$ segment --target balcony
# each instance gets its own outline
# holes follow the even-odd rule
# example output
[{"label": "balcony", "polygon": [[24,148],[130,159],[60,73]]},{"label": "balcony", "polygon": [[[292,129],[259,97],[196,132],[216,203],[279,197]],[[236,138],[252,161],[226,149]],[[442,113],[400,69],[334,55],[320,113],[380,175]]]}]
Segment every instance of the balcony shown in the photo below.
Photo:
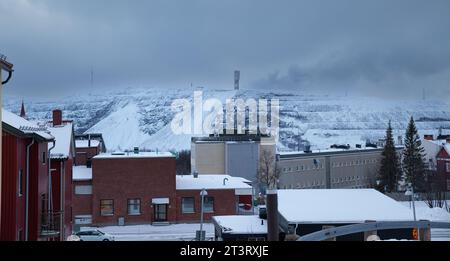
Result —
[{"label": "balcony", "polygon": [[61,213],[59,212],[43,212],[41,215],[41,223],[40,236],[43,237],[50,238],[54,237],[58,237],[60,233],[60,223]]}]

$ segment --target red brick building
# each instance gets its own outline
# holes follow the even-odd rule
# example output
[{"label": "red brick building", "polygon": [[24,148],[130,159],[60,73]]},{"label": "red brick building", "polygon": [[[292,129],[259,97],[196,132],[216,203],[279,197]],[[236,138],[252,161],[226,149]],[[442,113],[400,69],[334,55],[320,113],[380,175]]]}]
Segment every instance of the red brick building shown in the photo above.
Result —
[{"label": "red brick building", "polygon": [[8,111],[2,110],[2,148],[3,152],[2,161],[1,194],[1,209],[0,240],[6,240],[10,241],[21,240],[47,240],[58,233],[50,233],[51,224],[44,218],[47,214],[46,201],[48,197],[48,143],[53,141],[53,137],[45,129],[34,124]]},{"label": "red brick building", "polygon": [[172,222],[176,220],[176,212],[177,206],[176,201],[175,178],[175,157],[168,153],[151,153],[141,152],[137,154],[133,153],[102,154],[93,158],[92,164],[93,178],[92,183],[93,187],[92,204],[92,220],[94,224],[117,224],[122,220],[128,224],[163,222]]},{"label": "red brick building", "polygon": [[204,219],[208,220],[214,215],[227,215],[248,213],[252,211],[251,207],[252,189],[245,179],[221,175],[177,176],[175,158],[169,153],[130,152],[129,153],[100,154],[92,159],[92,169],[86,166],[74,166],[74,182],[73,213],[75,224],[80,225],[92,224],[97,225],[138,224],[188,222],[199,222],[201,213],[201,200],[200,193],[204,187],[208,194],[204,200]]},{"label": "red brick building", "polygon": [[75,152],[74,137],[74,129],[72,121],[66,120],[62,120],[62,110],[53,110],[53,120],[49,124],[48,130],[55,138],[55,145],[49,145],[51,168],[51,183],[52,187],[50,204],[52,205],[54,223],[59,226],[60,235],[59,240],[64,240],[72,234],[72,170]]},{"label": "red brick building", "polygon": [[98,140],[88,138],[87,140],[81,140],[77,139],[75,142],[76,152],[76,160],[75,165],[78,166],[84,165],[84,166],[88,165],[90,166],[93,157],[101,153],[103,149],[102,148],[102,142]]},{"label": "red brick building", "polygon": [[210,220],[212,216],[227,215],[248,214],[253,213],[252,204],[252,187],[248,185],[249,181],[243,178],[237,177],[232,177],[228,175],[207,175],[204,174],[196,176],[190,175],[176,177],[177,185],[177,202],[179,206],[177,210],[177,221],[199,221],[201,214],[201,191],[204,189],[207,195],[204,196],[204,220]]},{"label": "red brick building", "polygon": [[446,181],[446,189],[450,191],[450,142],[447,142],[447,143],[443,145],[437,156],[437,173],[442,179]]}]

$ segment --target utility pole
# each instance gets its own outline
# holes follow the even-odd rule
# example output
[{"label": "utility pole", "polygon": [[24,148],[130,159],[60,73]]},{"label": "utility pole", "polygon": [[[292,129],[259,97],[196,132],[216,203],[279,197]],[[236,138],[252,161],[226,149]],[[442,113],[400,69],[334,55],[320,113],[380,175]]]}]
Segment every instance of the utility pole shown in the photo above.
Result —
[{"label": "utility pole", "polygon": [[91,75],[90,79],[91,89],[92,91],[94,88],[94,71],[92,67],[91,69],[91,74],[90,77]]}]

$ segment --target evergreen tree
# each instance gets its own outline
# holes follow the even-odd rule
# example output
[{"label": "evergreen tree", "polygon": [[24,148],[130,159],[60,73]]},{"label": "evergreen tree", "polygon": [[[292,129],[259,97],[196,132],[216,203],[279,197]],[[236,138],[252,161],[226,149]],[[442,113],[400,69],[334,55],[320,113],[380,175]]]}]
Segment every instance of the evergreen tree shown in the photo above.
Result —
[{"label": "evergreen tree", "polygon": [[411,117],[406,133],[405,142],[405,147],[403,153],[403,165],[404,177],[407,184],[410,183],[412,184],[415,191],[424,191],[426,183],[425,177],[424,158],[424,150],[421,143],[413,117]]},{"label": "evergreen tree", "polygon": [[379,170],[378,177],[379,182],[377,185],[377,189],[382,192],[393,192],[397,190],[398,181],[400,180],[400,174],[401,174],[398,156],[396,150],[392,132],[391,121],[389,121],[387,130],[386,131],[385,143],[384,148],[382,154],[381,165]]}]

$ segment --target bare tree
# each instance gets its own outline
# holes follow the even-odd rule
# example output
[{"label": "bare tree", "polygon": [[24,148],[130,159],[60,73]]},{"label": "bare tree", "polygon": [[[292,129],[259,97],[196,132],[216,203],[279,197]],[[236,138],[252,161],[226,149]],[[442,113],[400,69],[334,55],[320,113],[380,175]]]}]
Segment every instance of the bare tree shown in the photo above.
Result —
[{"label": "bare tree", "polygon": [[259,169],[258,173],[258,177],[257,177],[260,184],[264,185],[266,189],[273,189],[277,188],[278,179],[280,174],[280,171],[277,165],[274,153],[268,150],[263,150],[260,159]]}]

